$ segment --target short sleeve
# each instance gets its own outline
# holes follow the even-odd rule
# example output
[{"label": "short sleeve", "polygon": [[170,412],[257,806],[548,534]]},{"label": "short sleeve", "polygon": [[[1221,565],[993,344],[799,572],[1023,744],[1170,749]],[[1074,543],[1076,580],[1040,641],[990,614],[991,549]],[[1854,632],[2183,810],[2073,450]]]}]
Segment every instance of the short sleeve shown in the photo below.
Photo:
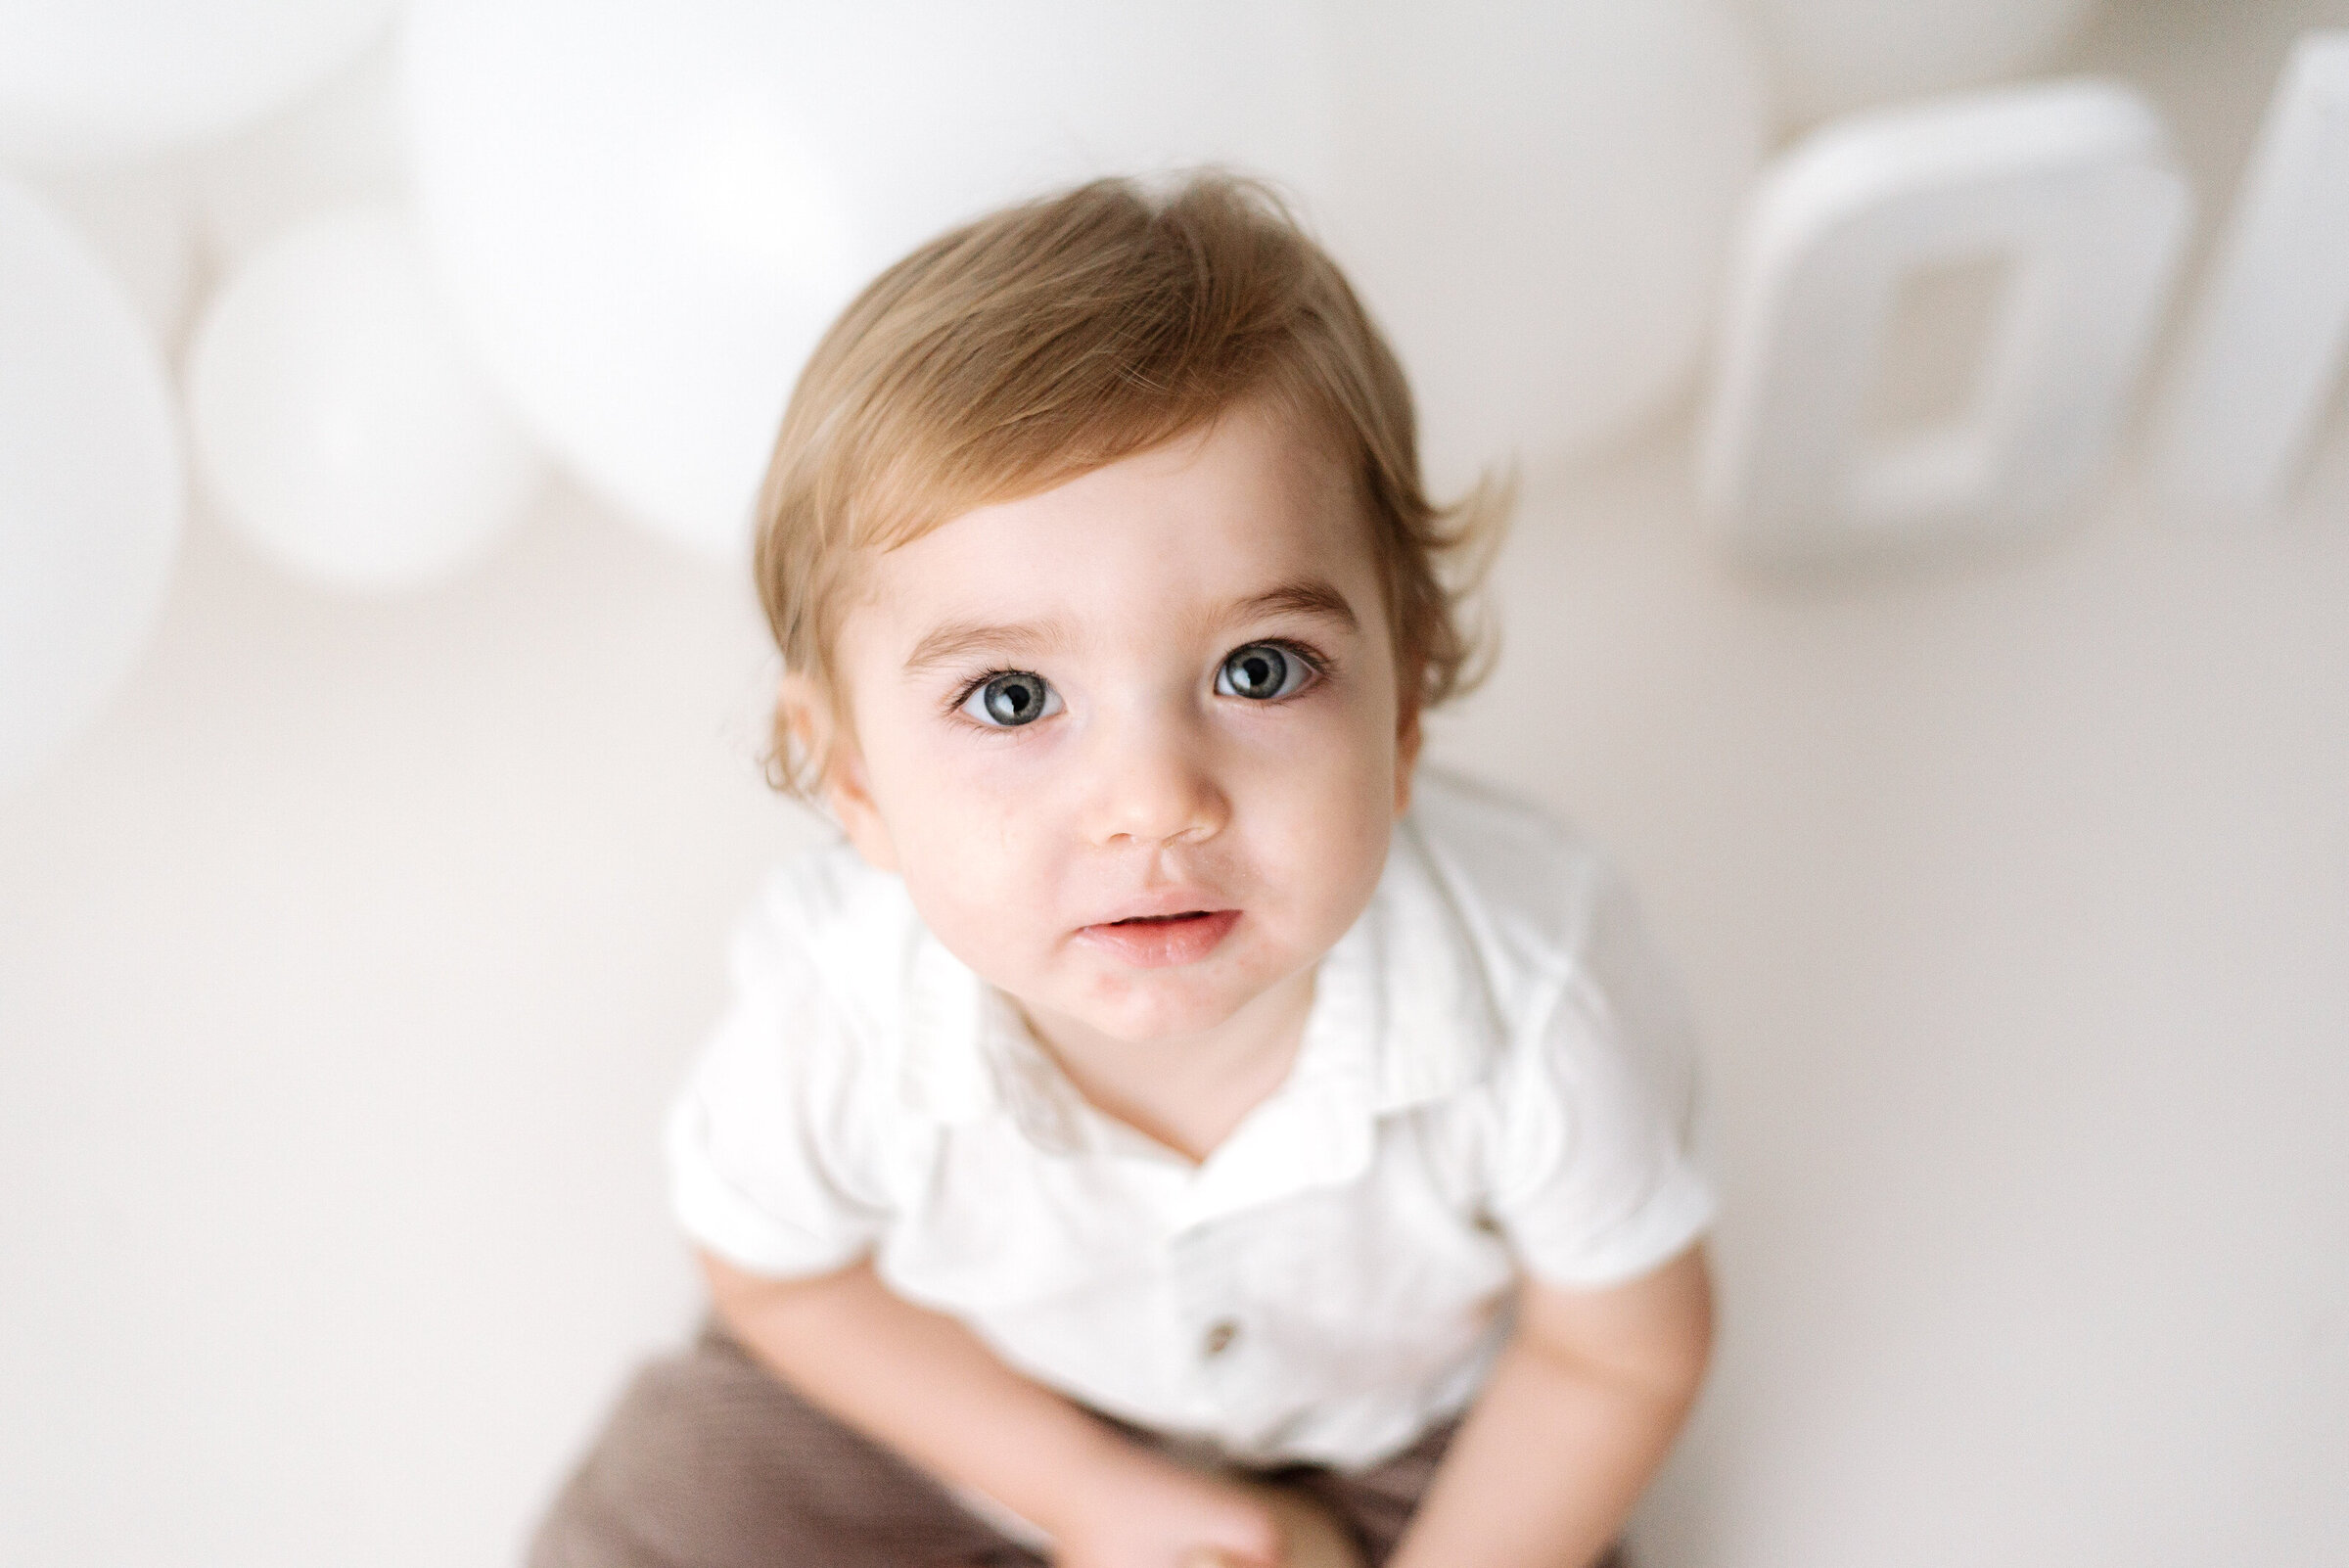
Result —
[{"label": "short sleeve", "polygon": [[734,994],[670,1111],[665,1131],[672,1209],[682,1228],[697,1245],[749,1272],[778,1277],[809,1276],[847,1267],[871,1249],[886,1217],[861,1140],[873,1123],[860,1104],[869,1089],[852,1025],[828,993],[795,928],[770,896],[738,929],[731,949]]},{"label": "short sleeve", "polygon": [[1677,984],[1645,936],[1635,902],[1619,881],[1596,877],[1569,972],[1545,1019],[1511,1051],[1501,1077],[1497,1159],[1491,1180],[1491,1209],[1527,1273],[1544,1283],[1593,1289],[1632,1279],[1670,1261],[1704,1233],[1715,1216],[1715,1197],[1696,1149],[1694,1038]]}]

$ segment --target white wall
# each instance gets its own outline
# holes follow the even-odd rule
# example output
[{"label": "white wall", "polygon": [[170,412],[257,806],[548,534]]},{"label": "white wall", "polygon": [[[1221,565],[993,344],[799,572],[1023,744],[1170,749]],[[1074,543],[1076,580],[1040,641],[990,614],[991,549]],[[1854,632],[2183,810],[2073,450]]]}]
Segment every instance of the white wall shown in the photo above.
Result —
[{"label": "white wall", "polygon": [[[2125,476],[2092,517],[2033,555],[1894,576],[1774,584],[1732,574],[1697,534],[1677,422],[1596,468],[1536,475],[1499,580],[1508,650],[1496,680],[1436,731],[1438,757],[1531,790],[1599,834],[1636,873],[1707,1023],[1727,1212],[1718,1243],[1727,1335],[1707,1405],[1643,1521],[1653,1568],[1923,1568],[1946,1563],[2313,1563],[2349,1558],[2349,445],[2345,441],[2290,525],[2244,534],[2179,533],[2144,519]],[[654,1133],[663,1101],[720,997],[720,936],[760,866],[815,830],[763,793],[751,759],[767,663],[746,590],[560,495],[482,573],[415,598],[355,604],[288,584],[200,523],[160,639],[134,684],[58,768],[0,803],[0,1559],[30,1564],[480,1567],[502,1563],[630,1359],[683,1331],[696,1300],[662,1210]],[[2080,55],[2140,80],[2168,112],[2207,201],[2224,197],[2294,25],[2349,5],[2114,4]]]}]

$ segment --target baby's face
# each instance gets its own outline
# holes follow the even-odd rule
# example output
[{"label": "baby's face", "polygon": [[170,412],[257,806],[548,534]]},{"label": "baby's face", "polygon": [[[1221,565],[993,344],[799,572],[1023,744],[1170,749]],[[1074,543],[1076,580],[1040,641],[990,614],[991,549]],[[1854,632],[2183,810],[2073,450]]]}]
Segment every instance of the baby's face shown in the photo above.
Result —
[{"label": "baby's face", "polygon": [[1416,728],[1405,735],[1394,653],[1366,521],[1338,464],[1269,412],[1244,406],[1211,427],[1027,498],[978,509],[878,558],[836,641],[850,729],[835,749],[831,801],[865,857],[899,872],[933,934],[978,974],[1017,999],[1046,1037],[1067,1041],[1090,1033],[1129,1041],[1201,1036],[1306,973],[1358,917],[1376,884],[1406,791]]}]

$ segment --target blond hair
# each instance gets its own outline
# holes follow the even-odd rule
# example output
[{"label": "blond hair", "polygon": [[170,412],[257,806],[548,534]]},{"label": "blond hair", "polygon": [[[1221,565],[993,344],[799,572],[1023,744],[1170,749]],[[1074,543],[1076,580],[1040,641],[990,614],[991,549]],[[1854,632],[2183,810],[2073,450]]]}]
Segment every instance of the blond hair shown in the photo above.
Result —
[{"label": "blond hair", "polygon": [[[1244,398],[1265,398],[1329,444],[1353,475],[1372,528],[1406,718],[1468,688],[1482,675],[1491,639],[1461,612],[1505,523],[1511,486],[1487,480],[1451,508],[1433,505],[1421,487],[1412,401],[1400,364],[1336,266],[1267,186],[1235,175],[1208,171],[1154,196],[1133,179],[1104,179],[989,215],[929,242],[882,273],[842,312],[808,360],[787,408],[759,500],[755,571],[762,606],[787,670],[832,694],[827,659],[857,556],[902,544],[974,508],[1034,494],[1196,429]],[[780,712],[768,772],[777,789],[806,795],[820,781],[825,758],[808,753]]]}]

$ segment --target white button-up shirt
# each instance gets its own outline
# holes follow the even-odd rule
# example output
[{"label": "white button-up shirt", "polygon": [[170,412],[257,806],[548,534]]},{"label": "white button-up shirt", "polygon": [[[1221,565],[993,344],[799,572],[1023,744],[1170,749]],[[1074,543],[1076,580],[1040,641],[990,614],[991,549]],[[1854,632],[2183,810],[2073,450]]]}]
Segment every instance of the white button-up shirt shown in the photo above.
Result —
[{"label": "white button-up shirt", "polygon": [[869,1255],[890,1289],[962,1320],[1012,1366],[1099,1409],[1249,1460],[1371,1465],[1468,1404],[1505,1335],[1508,1293],[1521,1274],[1565,1287],[1604,1286],[1645,1272],[1684,1250],[1711,1222],[1713,1198],[1689,1152],[1692,1053],[1678,996],[1643,942],[1629,899],[1583,845],[1532,809],[1424,771],[1369,906],[1317,967],[1313,999],[1291,1075],[1196,1166],[1086,1103],[1001,997],[927,934],[897,877],[869,869],[845,846],[804,858],[772,879],[735,939],[733,1003],[672,1111],[668,1136],[675,1212],[694,1242],[742,1269],[778,1277],[831,1271]]}]

